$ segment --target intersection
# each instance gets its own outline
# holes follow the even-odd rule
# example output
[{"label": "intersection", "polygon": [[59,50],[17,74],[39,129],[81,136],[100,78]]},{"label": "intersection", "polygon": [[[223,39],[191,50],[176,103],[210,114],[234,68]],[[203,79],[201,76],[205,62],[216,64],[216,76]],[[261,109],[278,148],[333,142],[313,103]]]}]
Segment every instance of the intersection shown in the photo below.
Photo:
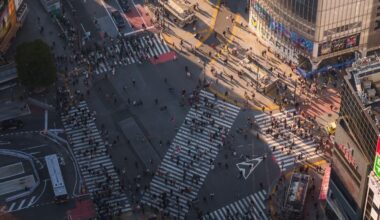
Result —
[{"label": "intersection", "polygon": [[[313,167],[325,160],[323,140],[317,138],[315,123],[301,113],[303,109],[294,107],[282,101],[277,103],[266,90],[269,86],[264,82],[283,80],[300,102],[305,96],[292,85],[298,80],[290,67],[267,50],[254,33],[247,29],[247,15],[244,11],[246,1],[188,1],[193,4],[199,3],[196,10],[197,22],[182,29],[166,18],[162,27],[155,14],[155,6],[147,1],[128,1],[132,10],[121,14],[127,24],[122,28],[118,28],[111,14],[114,10],[122,11],[118,0],[98,1],[79,1],[65,0],[64,5],[68,8],[67,17],[79,31],[73,34],[80,39],[67,47],[57,41],[55,49],[60,74],[56,87],[41,99],[55,106],[55,111],[49,111],[49,122],[42,118],[36,123],[25,115],[25,121],[33,125],[24,130],[44,134],[41,120],[48,124],[49,132],[60,131],[53,140],[68,143],[61,148],[70,150],[63,174],[69,186],[75,185],[68,204],[60,206],[59,217],[64,217],[64,211],[71,209],[79,199],[91,200],[98,217],[107,219],[113,216],[122,219],[148,218],[155,215],[167,219],[272,219],[271,198],[279,180],[302,167]],[[47,198],[37,203],[37,195],[6,204],[0,209],[23,219],[35,210],[41,214],[45,208],[56,206]],[[260,58],[256,63],[245,64],[245,60],[251,53]],[[69,170],[75,167],[78,173],[76,180],[71,180]],[[322,113],[306,107],[304,112],[313,112],[312,117]],[[276,74],[269,74],[274,66],[278,67]],[[91,32],[89,37],[82,37],[81,32]],[[334,105],[339,106],[339,99],[332,98]],[[53,24],[45,24],[49,29],[56,30]],[[11,133],[0,137],[5,142]],[[322,114],[328,114],[327,103]],[[46,220],[55,215],[49,211]],[[28,30],[32,32],[31,36],[38,37],[38,33]],[[53,196],[49,189],[44,195]],[[56,42],[48,36],[44,36],[49,41]],[[25,147],[24,152],[34,148]],[[262,56],[263,51],[269,55]]]}]

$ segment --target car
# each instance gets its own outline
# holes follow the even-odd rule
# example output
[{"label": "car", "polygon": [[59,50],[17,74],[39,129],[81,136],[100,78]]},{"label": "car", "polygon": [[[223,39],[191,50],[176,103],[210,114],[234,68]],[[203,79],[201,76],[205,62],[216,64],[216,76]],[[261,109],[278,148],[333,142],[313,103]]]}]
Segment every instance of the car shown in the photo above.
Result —
[{"label": "car", "polygon": [[113,11],[111,15],[115,22],[117,27],[119,28],[123,28],[126,24],[124,19],[120,12],[118,11]]},{"label": "car", "polygon": [[1,122],[0,129],[1,131],[14,130],[20,129],[24,127],[24,125],[23,121],[15,119],[9,119],[11,120],[6,120]]},{"label": "car", "polygon": [[130,6],[127,0],[118,0],[120,6],[123,12],[126,13],[130,11]]}]

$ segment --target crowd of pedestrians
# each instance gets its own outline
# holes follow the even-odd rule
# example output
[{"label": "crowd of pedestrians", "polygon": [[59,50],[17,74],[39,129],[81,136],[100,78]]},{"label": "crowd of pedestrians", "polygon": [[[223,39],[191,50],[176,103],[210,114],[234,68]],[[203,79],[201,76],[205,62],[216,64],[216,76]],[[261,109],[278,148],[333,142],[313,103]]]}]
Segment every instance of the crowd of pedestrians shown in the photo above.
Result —
[{"label": "crowd of pedestrians", "polygon": [[[209,171],[216,168],[215,161],[217,154],[221,148],[227,141],[227,135],[239,111],[238,107],[235,107],[219,99],[212,94],[204,91],[196,90],[190,93],[185,93],[188,103],[190,103],[191,108],[182,125],[179,129],[174,139],[171,143],[168,151],[156,172],[150,186],[145,192],[142,202],[148,205],[158,213],[160,213],[164,216],[171,216],[172,219],[184,219],[187,213],[191,207],[196,208],[200,217],[203,213],[195,201],[203,199],[206,203],[208,197],[198,198],[198,193]],[[210,192],[210,200],[215,195]]]}]

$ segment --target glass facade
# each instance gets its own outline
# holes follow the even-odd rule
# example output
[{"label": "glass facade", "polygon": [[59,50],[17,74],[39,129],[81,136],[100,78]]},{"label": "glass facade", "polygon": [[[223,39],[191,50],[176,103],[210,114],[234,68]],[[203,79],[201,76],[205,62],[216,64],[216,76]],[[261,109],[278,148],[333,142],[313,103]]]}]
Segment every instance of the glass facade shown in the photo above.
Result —
[{"label": "glass facade", "polygon": [[318,0],[277,0],[283,8],[284,9],[289,11],[296,16],[314,24],[316,23]]},{"label": "glass facade", "polygon": [[313,50],[313,44],[312,39],[315,32],[312,24],[305,24],[306,21],[302,22],[299,17],[291,13],[291,9],[285,10],[280,1],[268,0],[270,1],[251,0],[251,9],[257,17],[252,20],[259,20],[263,21],[261,28],[263,33],[268,31],[274,34],[278,39],[282,41],[286,44],[291,44],[295,48],[307,54],[311,54]]}]

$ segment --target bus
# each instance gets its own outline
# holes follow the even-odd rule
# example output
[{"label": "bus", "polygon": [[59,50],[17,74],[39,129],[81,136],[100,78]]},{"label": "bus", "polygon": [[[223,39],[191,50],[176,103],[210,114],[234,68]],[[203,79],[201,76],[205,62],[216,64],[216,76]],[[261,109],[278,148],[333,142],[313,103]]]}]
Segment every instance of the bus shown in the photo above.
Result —
[{"label": "bus", "polygon": [[53,154],[45,156],[45,160],[47,165],[48,170],[51,181],[56,203],[61,203],[66,202],[68,198],[66,188],[63,179],[57,155],[56,154]]}]

